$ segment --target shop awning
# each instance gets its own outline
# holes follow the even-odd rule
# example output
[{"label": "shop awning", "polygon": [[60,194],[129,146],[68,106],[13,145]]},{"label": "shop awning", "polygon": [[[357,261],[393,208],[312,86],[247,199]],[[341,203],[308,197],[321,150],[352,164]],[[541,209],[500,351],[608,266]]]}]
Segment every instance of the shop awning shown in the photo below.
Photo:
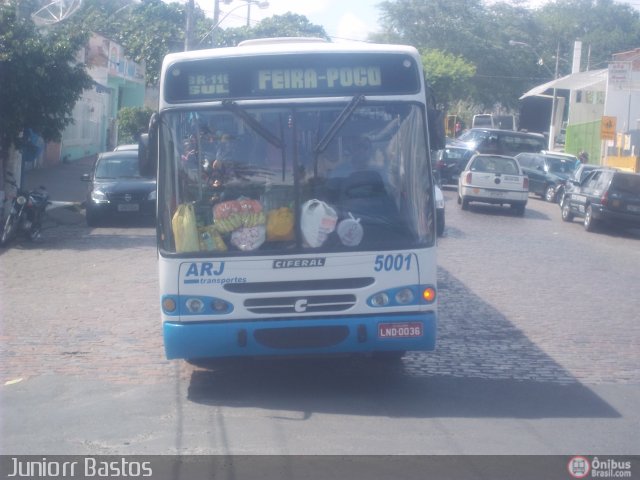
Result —
[{"label": "shop awning", "polygon": [[549,96],[544,93],[551,89],[581,90],[588,89],[599,91],[604,91],[606,87],[607,73],[608,69],[596,70],[576,73],[568,75],[535,87],[530,90],[520,97],[520,100],[530,96]]}]

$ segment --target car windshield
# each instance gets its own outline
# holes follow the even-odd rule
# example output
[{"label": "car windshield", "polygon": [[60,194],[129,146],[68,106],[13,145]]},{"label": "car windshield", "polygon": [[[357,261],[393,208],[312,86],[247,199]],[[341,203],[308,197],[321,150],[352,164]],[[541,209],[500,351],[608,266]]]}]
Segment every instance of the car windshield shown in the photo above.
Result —
[{"label": "car windshield", "polygon": [[473,151],[465,149],[455,148],[446,148],[444,157],[448,159],[457,160],[468,160],[473,153]]},{"label": "car windshield", "polygon": [[99,179],[110,178],[121,178],[140,177],[137,157],[111,157],[109,158],[103,158],[98,161],[95,177]]},{"label": "car windshield", "polygon": [[547,157],[548,172],[555,173],[569,174],[574,171],[576,166],[575,162],[566,159],[555,157]]},{"label": "car windshield", "polygon": [[512,174],[517,175],[519,172],[517,164],[515,160],[510,158],[494,156],[477,156],[471,166],[471,171],[504,174]]}]

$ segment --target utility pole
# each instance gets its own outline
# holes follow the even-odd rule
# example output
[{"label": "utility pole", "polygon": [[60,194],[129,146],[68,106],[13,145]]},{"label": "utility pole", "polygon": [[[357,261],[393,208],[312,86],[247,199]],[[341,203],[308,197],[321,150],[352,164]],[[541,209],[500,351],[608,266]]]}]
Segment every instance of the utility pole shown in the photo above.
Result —
[{"label": "utility pole", "polygon": [[[557,90],[554,85],[553,94],[551,114],[550,128],[548,146],[549,150],[553,151],[555,147],[555,139],[556,131],[555,118],[557,114]],[[555,63],[554,80],[557,80],[558,76],[559,66],[559,41],[557,45]]]},{"label": "utility pole", "polygon": [[194,4],[194,0],[188,0],[187,5],[186,18],[185,37],[184,50],[189,51],[192,45],[191,40],[193,28],[193,18]]},{"label": "utility pole", "polygon": [[220,11],[220,0],[214,0],[213,20],[213,25],[217,25],[219,21]]}]

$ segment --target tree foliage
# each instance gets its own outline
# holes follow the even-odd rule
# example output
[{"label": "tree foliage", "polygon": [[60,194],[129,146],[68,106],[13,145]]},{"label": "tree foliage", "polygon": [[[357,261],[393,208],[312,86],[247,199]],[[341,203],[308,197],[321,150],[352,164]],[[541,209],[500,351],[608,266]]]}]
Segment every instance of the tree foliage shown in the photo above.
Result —
[{"label": "tree foliage", "polygon": [[120,109],[117,116],[118,128],[118,136],[120,144],[131,143],[137,143],[139,139],[140,134],[148,131],[149,121],[153,112],[154,111],[147,107],[125,107]]},{"label": "tree foliage", "polygon": [[[532,87],[550,80],[556,75],[556,53],[559,48],[557,74],[569,74],[574,41],[579,38],[584,44],[582,70],[587,66],[586,53],[590,50],[589,68],[605,68],[613,53],[640,47],[640,13],[628,5],[608,0],[555,0],[535,9],[524,8],[521,2],[484,2],[479,0],[387,0],[379,4],[382,31],[371,38],[377,41],[406,43],[416,46],[419,50],[434,49],[456,56],[475,66],[475,75],[470,81],[470,86],[457,92],[457,100],[488,109],[498,105],[515,110],[520,95]],[[444,97],[451,102],[448,92],[443,92]],[[510,45],[510,40],[521,43]]]},{"label": "tree foliage", "polygon": [[[157,85],[163,58],[167,54],[184,50],[186,14],[185,3],[166,3],[161,0],[143,0],[139,3],[128,0],[115,0],[107,2],[103,0],[84,0],[82,8],[69,20],[79,29],[98,33],[122,45],[126,55],[136,62],[145,64],[147,85]],[[197,8],[194,13],[195,23],[201,24],[205,17],[203,11]]]},{"label": "tree foliage", "polygon": [[213,33],[213,46],[220,47],[235,46],[242,41],[250,39],[280,37],[316,37],[326,39],[330,39],[323,27],[310,23],[306,17],[289,12],[282,15],[276,15],[262,20],[255,27],[240,27],[224,29],[218,28]]},{"label": "tree foliage", "polygon": [[476,70],[475,66],[467,62],[461,57],[446,53],[439,50],[426,50],[421,53],[421,57],[427,82],[434,92],[438,102],[445,111],[451,103],[459,99],[461,92],[467,92],[471,87],[470,79],[474,76]]},{"label": "tree foliage", "polygon": [[60,26],[52,26],[45,32],[38,31],[29,17],[18,18],[15,3],[2,3],[0,7],[0,86],[0,156],[4,157],[11,144],[21,148],[21,137],[25,128],[30,128],[40,134],[46,141],[59,140],[65,127],[72,122],[73,107],[85,89],[91,88],[93,84],[83,65],[76,62],[76,54],[88,39],[84,33]]}]

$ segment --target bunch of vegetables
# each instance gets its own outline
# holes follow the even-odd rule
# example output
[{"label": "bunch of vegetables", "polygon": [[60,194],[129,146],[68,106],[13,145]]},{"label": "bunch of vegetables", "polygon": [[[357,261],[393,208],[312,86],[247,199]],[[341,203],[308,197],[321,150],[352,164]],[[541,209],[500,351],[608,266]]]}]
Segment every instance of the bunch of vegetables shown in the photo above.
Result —
[{"label": "bunch of vegetables", "polygon": [[214,225],[216,230],[221,234],[231,234],[231,243],[240,250],[254,250],[260,247],[265,241],[265,229],[266,217],[262,209],[262,205],[258,201],[251,199],[242,197],[241,199],[222,202],[218,204],[214,207]]},{"label": "bunch of vegetables", "polygon": [[248,228],[266,224],[266,218],[259,201],[247,198],[239,198],[241,199],[222,202],[217,204],[214,208],[214,223],[218,232],[222,234],[230,233],[241,228]]}]

